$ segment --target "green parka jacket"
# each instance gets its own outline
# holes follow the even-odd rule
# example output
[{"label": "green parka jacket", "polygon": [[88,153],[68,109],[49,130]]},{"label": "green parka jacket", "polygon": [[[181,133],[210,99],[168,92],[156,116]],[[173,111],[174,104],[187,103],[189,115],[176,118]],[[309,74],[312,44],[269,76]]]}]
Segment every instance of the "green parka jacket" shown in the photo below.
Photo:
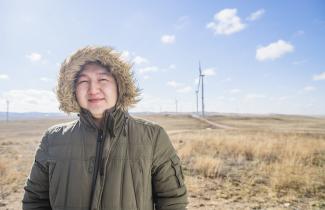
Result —
[{"label": "green parka jacket", "polygon": [[[97,47],[89,46],[78,50],[64,61],[61,66],[57,89],[57,97],[60,104],[60,109],[67,113],[79,113],[79,119],[72,122],[53,126],[46,131],[38,148],[29,178],[27,179],[23,201],[23,210],[151,210],[186,210],[187,194],[180,162],[168,136],[162,127],[153,123],[131,117],[127,110],[138,101],[139,89],[136,87],[130,65],[121,58],[121,54],[108,47]],[[111,72],[116,79],[118,91],[118,97],[114,111],[104,113],[103,126],[98,129],[90,112],[81,108],[76,100],[75,89],[75,81],[83,66],[89,62],[98,62]]]},{"label": "green parka jacket", "polygon": [[[119,109],[112,113],[105,113],[106,125],[103,131],[104,145],[102,165],[99,170],[91,210],[122,210],[185,209],[187,201],[186,193],[180,161],[164,129],[157,125],[132,117]],[[89,210],[91,184],[94,167],[96,144],[99,130],[92,121],[89,113],[82,113],[79,120],[52,127],[46,132],[37,151],[35,161],[29,178],[25,187],[25,192],[23,203],[23,210],[39,209],[68,210]]]}]

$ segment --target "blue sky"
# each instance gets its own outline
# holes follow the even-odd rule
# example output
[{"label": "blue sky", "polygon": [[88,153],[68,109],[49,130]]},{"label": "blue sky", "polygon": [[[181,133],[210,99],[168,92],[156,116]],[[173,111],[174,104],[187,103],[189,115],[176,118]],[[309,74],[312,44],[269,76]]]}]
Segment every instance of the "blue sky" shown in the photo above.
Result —
[{"label": "blue sky", "polygon": [[196,100],[195,91],[197,87],[198,69],[199,59],[205,76],[205,102],[207,111],[234,113],[252,113],[265,114],[269,113],[325,115],[325,1],[318,0],[236,1],[223,0],[207,1],[182,0],[178,1],[59,1],[43,0],[17,1],[1,0],[0,8],[0,111],[6,111],[6,101],[10,100],[10,111],[23,112],[37,111],[44,112],[58,112],[58,105],[54,91],[60,64],[67,56],[79,48],[88,45],[105,45],[114,47],[118,51],[123,52],[124,59],[134,63],[133,69],[139,86],[142,90],[142,101],[130,111],[175,111],[176,99],[178,104],[178,111],[196,111]]}]

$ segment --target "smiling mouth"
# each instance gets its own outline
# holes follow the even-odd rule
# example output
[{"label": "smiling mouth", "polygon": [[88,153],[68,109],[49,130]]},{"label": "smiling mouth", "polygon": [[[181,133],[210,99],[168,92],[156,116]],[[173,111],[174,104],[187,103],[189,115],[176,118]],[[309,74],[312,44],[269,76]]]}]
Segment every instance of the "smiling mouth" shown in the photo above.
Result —
[{"label": "smiling mouth", "polygon": [[105,99],[102,98],[98,98],[94,99],[89,99],[87,100],[91,103],[96,103],[101,101]]}]

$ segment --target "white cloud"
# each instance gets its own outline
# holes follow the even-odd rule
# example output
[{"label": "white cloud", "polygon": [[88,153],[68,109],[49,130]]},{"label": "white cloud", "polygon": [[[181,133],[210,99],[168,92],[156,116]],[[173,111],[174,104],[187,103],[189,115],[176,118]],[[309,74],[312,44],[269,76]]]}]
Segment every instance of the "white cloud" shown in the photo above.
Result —
[{"label": "white cloud", "polygon": [[305,88],[304,86],[304,91],[308,92],[316,90],[316,88],[312,86],[306,86]]},{"label": "white cloud", "polygon": [[289,43],[282,40],[278,40],[277,42],[272,43],[267,46],[263,47],[259,47],[256,51],[256,59],[260,61],[270,60],[274,60],[286,54],[294,51],[294,46]]},{"label": "white cloud", "polygon": [[9,78],[9,76],[5,74],[0,74],[0,80],[8,80]]},{"label": "white cloud", "polygon": [[181,83],[175,82],[177,81],[171,80],[173,81],[168,81],[167,84],[169,86],[176,88],[183,86],[183,84]]},{"label": "white cloud", "polygon": [[263,9],[259,9],[259,10],[252,13],[250,15],[247,19],[248,20],[253,21],[257,20],[262,17],[262,16],[265,12],[265,10]]},{"label": "white cloud", "polygon": [[215,71],[215,69],[213,68],[208,68],[204,70],[203,69],[203,73],[202,71],[203,75],[208,76],[212,76],[216,74]]},{"label": "white cloud", "polygon": [[113,50],[114,53],[118,53],[120,56],[120,57],[123,61],[133,63],[137,65],[148,64],[149,62],[149,60],[141,56],[137,55],[133,52],[131,52],[127,50],[121,51],[121,52]]},{"label": "white cloud", "polygon": [[147,59],[140,56],[136,56],[133,60],[134,63],[138,65],[144,64],[148,63],[148,60]]},{"label": "white cloud", "polygon": [[250,100],[259,99],[266,98],[266,96],[262,94],[247,94],[245,98]]},{"label": "white cloud", "polygon": [[231,92],[229,93],[235,94],[241,92],[241,90],[239,89],[233,89],[229,91]]},{"label": "white cloud", "polygon": [[147,67],[139,69],[139,73],[142,74],[150,72],[154,72],[158,71],[158,67],[154,66],[149,66],[151,67]]},{"label": "white cloud", "polygon": [[0,97],[3,100],[9,100],[10,102],[10,111],[15,112],[58,112],[58,103],[55,96],[54,92],[45,90],[28,89],[26,90],[11,90],[7,92],[4,92]]},{"label": "white cloud", "polygon": [[189,86],[185,86],[185,87],[177,89],[177,92],[182,93],[186,93],[191,91],[193,89]]},{"label": "white cloud", "polygon": [[207,28],[213,30],[215,34],[219,34],[228,35],[238,32],[242,30],[246,27],[246,25],[242,23],[240,17],[237,16],[237,9],[224,9],[214,15],[214,22],[211,22],[206,25]]},{"label": "white cloud", "polygon": [[33,62],[40,61],[42,59],[42,55],[38,53],[34,52],[30,54],[25,56],[29,59],[29,60]]},{"label": "white cloud", "polygon": [[173,44],[174,43],[176,38],[175,37],[174,35],[163,35],[161,38],[161,42],[165,44]]},{"label": "white cloud", "polygon": [[315,81],[320,80],[325,80],[325,72],[323,72],[317,75],[314,75],[313,78],[313,80],[317,80]]}]

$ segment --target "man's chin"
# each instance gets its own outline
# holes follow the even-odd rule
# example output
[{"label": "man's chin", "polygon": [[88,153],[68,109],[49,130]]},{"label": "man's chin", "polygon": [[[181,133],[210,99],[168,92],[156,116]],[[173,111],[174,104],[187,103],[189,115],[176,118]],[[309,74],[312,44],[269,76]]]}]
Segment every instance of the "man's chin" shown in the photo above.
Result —
[{"label": "man's chin", "polygon": [[93,107],[88,109],[94,118],[98,119],[102,119],[103,118],[106,111],[111,112],[113,110],[114,110],[115,107],[107,108],[105,109],[101,107],[102,108],[97,107]]},{"label": "man's chin", "polygon": [[90,110],[91,115],[96,119],[102,119],[104,115],[104,111],[94,110]]}]

